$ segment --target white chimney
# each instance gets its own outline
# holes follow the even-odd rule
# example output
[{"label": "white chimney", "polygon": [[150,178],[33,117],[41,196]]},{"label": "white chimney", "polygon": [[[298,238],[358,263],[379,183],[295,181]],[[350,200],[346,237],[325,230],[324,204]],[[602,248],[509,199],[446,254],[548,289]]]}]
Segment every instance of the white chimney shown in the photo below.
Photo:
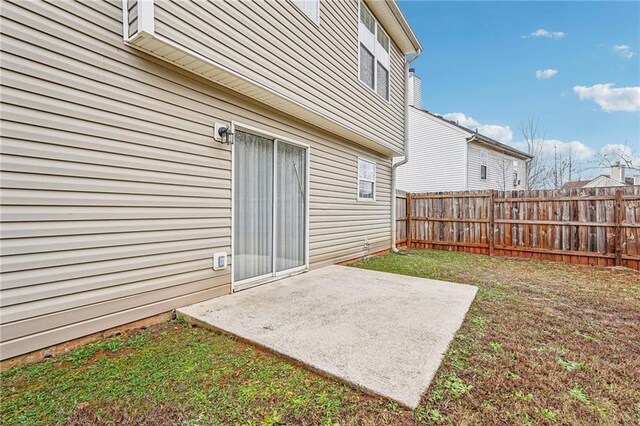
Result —
[{"label": "white chimney", "polygon": [[618,162],[612,166],[611,169],[610,178],[618,182],[624,183],[625,181],[625,171],[623,166]]},{"label": "white chimney", "polygon": [[409,72],[409,105],[420,109],[422,108],[421,95],[421,79],[415,73],[415,69],[410,67]]}]

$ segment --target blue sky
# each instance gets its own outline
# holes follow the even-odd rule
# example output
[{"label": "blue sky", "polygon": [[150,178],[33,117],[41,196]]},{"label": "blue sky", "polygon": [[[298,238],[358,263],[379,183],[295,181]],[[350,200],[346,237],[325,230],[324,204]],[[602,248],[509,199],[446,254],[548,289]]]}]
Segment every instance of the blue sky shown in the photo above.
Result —
[{"label": "blue sky", "polygon": [[[440,114],[463,113],[467,124],[492,125],[501,127],[485,128],[490,135],[515,144],[522,139],[519,129],[521,119],[537,118],[548,139],[564,142],[577,141],[587,147],[583,149],[585,157],[609,144],[628,144],[640,156],[640,2],[458,2],[402,1],[398,2],[425,48],[421,57],[412,64],[423,81],[423,108]],[[616,86],[595,86],[610,83]],[[508,127],[513,133],[509,139]]]}]

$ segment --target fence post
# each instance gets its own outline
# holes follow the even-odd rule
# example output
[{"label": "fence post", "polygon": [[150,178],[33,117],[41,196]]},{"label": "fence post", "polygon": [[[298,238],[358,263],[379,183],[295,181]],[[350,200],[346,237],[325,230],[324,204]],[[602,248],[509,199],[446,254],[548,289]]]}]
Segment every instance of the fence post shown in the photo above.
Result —
[{"label": "fence post", "polygon": [[488,210],[489,220],[487,232],[488,234],[489,254],[491,257],[494,253],[494,237],[495,233],[494,212],[494,204],[495,190],[490,190],[488,207],[489,211]]},{"label": "fence post", "polygon": [[411,192],[407,192],[406,197],[406,222],[405,220],[406,228],[407,244],[407,248],[411,248],[412,241],[411,230],[411,205],[412,207],[411,198]]},{"label": "fence post", "polygon": [[614,214],[615,226],[615,266],[622,266],[622,253],[623,237],[622,226],[624,209],[623,208],[623,194],[622,190],[617,188],[615,191]]}]

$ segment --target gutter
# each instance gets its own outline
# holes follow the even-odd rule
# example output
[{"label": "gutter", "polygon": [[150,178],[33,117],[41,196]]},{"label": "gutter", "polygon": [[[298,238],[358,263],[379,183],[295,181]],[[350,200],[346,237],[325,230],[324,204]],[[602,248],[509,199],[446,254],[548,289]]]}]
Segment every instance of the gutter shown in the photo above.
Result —
[{"label": "gutter", "polygon": [[405,118],[404,159],[396,163],[392,163],[391,178],[391,188],[392,192],[391,197],[391,249],[393,253],[399,253],[400,251],[396,246],[396,171],[397,167],[407,163],[409,160],[408,146],[409,142],[409,67],[410,63],[417,59],[422,52],[421,46],[415,53],[415,54],[405,61]]},{"label": "gutter", "polygon": [[520,151],[497,141],[489,142],[480,137],[475,133],[471,137],[466,138],[467,144],[472,143],[477,143],[487,145],[500,152],[513,156],[522,158],[524,160],[528,159],[532,161],[533,157],[530,154]]}]

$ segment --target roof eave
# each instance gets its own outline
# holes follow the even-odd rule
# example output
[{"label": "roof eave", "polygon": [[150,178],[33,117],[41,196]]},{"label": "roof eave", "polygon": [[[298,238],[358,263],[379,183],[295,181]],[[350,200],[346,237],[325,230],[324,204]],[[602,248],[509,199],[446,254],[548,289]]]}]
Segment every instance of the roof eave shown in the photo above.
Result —
[{"label": "roof eave", "polygon": [[423,50],[422,45],[415,34],[395,0],[364,0],[378,20],[398,46],[404,55],[408,55],[416,53]]},{"label": "roof eave", "polygon": [[495,149],[512,155],[524,159],[531,159],[535,158],[531,155],[522,151],[516,149],[504,144],[486,137],[479,134],[474,133],[466,139],[468,143],[473,142],[484,144],[490,146]]}]

